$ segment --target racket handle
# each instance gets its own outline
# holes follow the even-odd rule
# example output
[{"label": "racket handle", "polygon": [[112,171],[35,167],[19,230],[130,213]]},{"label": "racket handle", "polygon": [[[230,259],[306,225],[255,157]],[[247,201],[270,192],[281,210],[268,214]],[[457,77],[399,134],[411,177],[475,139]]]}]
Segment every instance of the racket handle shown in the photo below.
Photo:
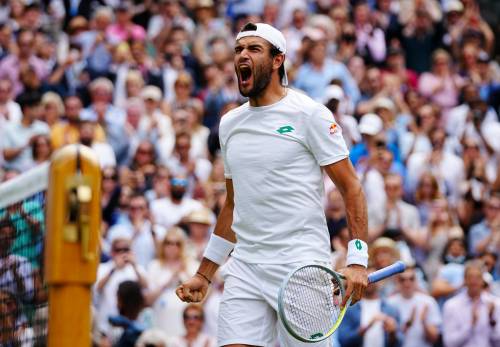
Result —
[{"label": "racket handle", "polygon": [[406,268],[406,266],[402,261],[398,261],[391,265],[374,272],[369,275],[368,276],[368,282],[371,283],[377,282],[393,275],[404,272]]}]

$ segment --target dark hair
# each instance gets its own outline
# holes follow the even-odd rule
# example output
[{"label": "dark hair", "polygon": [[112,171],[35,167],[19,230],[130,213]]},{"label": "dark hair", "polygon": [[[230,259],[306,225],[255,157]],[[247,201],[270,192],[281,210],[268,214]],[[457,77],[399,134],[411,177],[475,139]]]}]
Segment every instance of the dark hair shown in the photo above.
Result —
[{"label": "dark hair", "polygon": [[25,92],[21,94],[17,97],[16,101],[20,106],[23,111],[27,108],[34,107],[40,104],[41,98],[40,94],[37,92],[30,91],[32,92]]},{"label": "dark hair", "polygon": [[[255,31],[258,29],[257,28],[256,24],[250,22],[246,24],[245,24],[240,31],[241,32],[251,31]],[[277,47],[270,43],[269,42],[270,50],[270,54],[273,58],[278,55],[283,54]],[[284,60],[282,64],[279,68],[278,71],[280,79],[280,81],[283,80],[285,73]]]},{"label": "dark hair", "polygon": [[120,314],[128,318],[133,318],[135,319],[140,312],[144,307],[145,301],[140,284],[137,282],[128,280],[120,283],[117,291],[117,297],[120,304],[119,310]]}]

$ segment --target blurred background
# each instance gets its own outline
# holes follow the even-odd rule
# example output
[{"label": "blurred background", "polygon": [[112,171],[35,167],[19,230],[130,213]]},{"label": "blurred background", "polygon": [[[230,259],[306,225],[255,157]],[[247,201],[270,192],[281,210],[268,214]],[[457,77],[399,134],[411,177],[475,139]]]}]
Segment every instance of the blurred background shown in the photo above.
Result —
[{"label": "blurred background", "polygon": [[[500,2],[493,0],[150,0],[129,2],[117,0],[0,0],[0,182],[0,256],[0,346],[44,346],[46,341],[47,293],[43,273],[45,187],[27,189],[36,182],[22,174],[48,161],[54,151],[68,144],[80,143],[95,149],[102,169],[102,196],[101,261],[93,291],[93,318],[92,339],[95,346],[173,346],[210,347],[216,345],[218,304],[223,290],[223,267],[203,305],[188,305],[177,300],[174,291],[177,285],[194,274],[225,197],[225,183],[218,139],[218,123],[223,114],[247,101],[239,95],[232,57],[234,37],[246,22],[265,22],[280,28],[287,40],[286,65],[291,88],[300,89],[332,110],[350,150],[350,158],[362,180],[368,204],[371,267],[375,270],[400,259],[411,266],[405,273],[370,289],[361,303],[352,308],[332,342],[333,346],[472,346],[477,347],[500,346],[500,264],[500,64]],[[332,266],[342,269],[349,237],[341,194],[326,179],[324,204],[331,240]],[[13,178],[20,193],[13,198],[5,187]]]}]

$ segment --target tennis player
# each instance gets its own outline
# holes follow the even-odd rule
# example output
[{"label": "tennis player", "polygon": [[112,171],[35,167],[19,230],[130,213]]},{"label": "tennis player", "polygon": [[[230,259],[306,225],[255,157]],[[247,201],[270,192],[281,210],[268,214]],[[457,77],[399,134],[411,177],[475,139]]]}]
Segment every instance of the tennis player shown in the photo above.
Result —
[{"label": "tennis player", "polygon": [[277,324],[277,300],[280,285],[287,273],[301,264],[316,262],[330,265],[330,243],[322,201],[324,192],[322,170],[327,173],[342,194],[346,206],[348,223],[351,236],[344,273],[346,280],[346,298],[352,294],[354,301],[360,300],[367,285],[367,216],[365,199],[360,183],[348,158],[348,151],[339,126],[328,109],[300,92],[287,88],[287,78],[284,66],[286,43],[282,33],[268,24],[248,23],[236,37],[234,61],[240,93],[249,98],[248,102],[224,115],[220,124],[220,140],[225,169],[227,197],[196,275],[178,287],[176,292],[180,299],[187,302],[200,302],[205,298],[211,278],[232,250],[232,256],[225,266],[224,276],[225,284],[218,318],[218,346],[271,346],[278,332],[282,346],[301,346],[300,342],[288,335],[281,324]]}]

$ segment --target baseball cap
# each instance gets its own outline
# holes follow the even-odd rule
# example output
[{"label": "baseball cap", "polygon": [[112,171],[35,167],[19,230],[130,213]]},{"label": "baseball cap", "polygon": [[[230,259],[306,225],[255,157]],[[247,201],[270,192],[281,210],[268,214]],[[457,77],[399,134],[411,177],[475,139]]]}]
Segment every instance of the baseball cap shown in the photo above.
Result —
[{"label": "baseball cap", "polygon": [[362,116],[358,127],[361,134],[364,134],[373,136],[379,133],[383,130],[383,123],[381,119],[378,115],[371,113],[369,113]]},{"label": "baseball cap", "polygon": [[[244,30],[246,31],[240,31],[236,38],[236,42],[242,38],[252,36],[258,37],[262,38],[267,41],[278,49],[282,54],[286,54],[286,41],[284,36],[279,30],[268,24],[264,23],[251,23],[255,25],[255,30],[249,29]],[[281,82],[283,86],[289,85],[288,84],[286,69]]]},{"label": "baseball cap", "polygon": [[324,94],[323,103],[324,104],[328,103],[330,100],[334,99],[339,101],[343,100],[344,96],[344,93],[341,87],[337,85],[329,85],[326,89]]},{"label": "baseball cap", "polygon": [[379,97],[381,98],[376,99],[374,105],[374,109],[378,109],[381,108],[389,110],[393,112],[395,111],[395,105],[393,101],[388,98],[384,97]]},{"label": "baseball cap", "polygon": [[160,101],[162,97],[162,94],[161,89],[155,86],[150,85],[145,87],[144,87],[141,93],[141,98],[145,100],[151,99],[156,101]]},{"label": "baseball cap", "polygon": [[464,8],[464,7],[461,1],[457,0],[449,0],[444,4],[443,8],[445,12],[445,13],[454,12],[462,12]]}]

